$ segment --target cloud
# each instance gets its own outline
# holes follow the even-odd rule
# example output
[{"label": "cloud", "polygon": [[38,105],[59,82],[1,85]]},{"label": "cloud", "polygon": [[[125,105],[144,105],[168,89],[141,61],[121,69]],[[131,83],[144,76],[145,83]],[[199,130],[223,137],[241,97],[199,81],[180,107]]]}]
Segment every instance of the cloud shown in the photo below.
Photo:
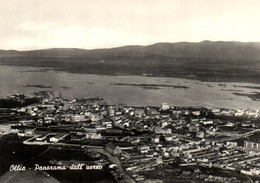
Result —
[{"label": "cloud", "polygon": [[112,47],[133,44],[151,44],[157,42],[201,41],[206,40],[221,40],[226,41],[230,40],[241,41],[260,41],[260,27],[257,23],[260,17],[260,12],[258,8],[260,5],[260,1],[256,0],[242,0],[238,1],[228,0],[211,1],[207,0],[152,0],[119,0],[79,0],[75,1],[67,0],[57,0],[53,1],[39,0],[27,0],[23,1],[19,0],[0,0],[0,4],[5,5],[0,7],[0,33],[1,45],[0,49],[17,49],[24,50],[57,47],[76,47],[88,49],[107,47]]},{"label": "cloud", "polygon": [[75,26],[63,27],[54,27],[50,25],[46,24],[41,24],[34,22],[25,22],[19,25],[18,24],[17,33],[10,39],[6,40],[6,46],[11,49],[13,47],[21,49],[35,49],[55,47],[64,47],[86,48],[90,49],[95,48],[99,48],[115,46],[127,44],[136,44],[134,43],[147,44],[149,41],[149,36],[142,34],[137,34],[133,32],[117,29],[113,29],[105,27],[88,27],[73,25]]}]

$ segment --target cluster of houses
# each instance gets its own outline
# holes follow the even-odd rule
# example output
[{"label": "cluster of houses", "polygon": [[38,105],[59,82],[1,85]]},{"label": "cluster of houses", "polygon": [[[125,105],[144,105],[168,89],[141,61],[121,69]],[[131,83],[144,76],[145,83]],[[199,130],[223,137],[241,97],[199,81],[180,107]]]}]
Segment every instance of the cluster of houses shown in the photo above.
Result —
[{"label": "cluster of houses", "polygon": [[[113,155],[119,157],[127,171],[131,175],[141,182],[143,181],[141,172],[148,171],[156,171],[159,166],[168,166],[177,159],[181,160],[180,165],[184,167],[191,165],[206,167],[213,167],[228,170],[237,170],[249,175],[259,175],[258,170],[258,164],[246,164],[247,162],[258,161],[258,153],[248,154],[251,151],[260,151],[260,142],[250,139],[244,139],[241,147],[238,142],[233,140],[220,140],[232,136],[232,130],[228,131],[224,128],[241,129],[249,131],[259,127],[250,121],[259,117],[259,111],[241,110],[211,109],[207,109],[203,107],[172,107],[168,104],[164,103],[159,107],[148,106],[143,107],[116,105],[108,105],[99,100],[68,100],[60,98],[53,101],[43,100],[41,104],[37,104],[15,109],[20,123],[16,129],[9,126],[0,126],[1,133],[10,130],[17,133],[22,136],[29,136],[34,134],[41,130],[56,131],[60,131],[57,133],[48,132],[37,136],[36,141],[46,141],[56,143],[68,138],[70,142],[81,144],[85,140],[86,143],[94,141],[104,145],[104,148]],[[249,121],[237,122],[234,118],[246,117]],[[224,120],[218,117],[230,117]],[[212,175],[211,179],[218,179]],[[30,129],[25,127],[30,125]]]},{"label": "cluster of houses", "polygon": [[238,110],[230,109],[214,109],[210,110],[216,115],[229,116],[241,117],[258,118],[260,115],[260,111],[258,110],[242,109],[236,109]]}]

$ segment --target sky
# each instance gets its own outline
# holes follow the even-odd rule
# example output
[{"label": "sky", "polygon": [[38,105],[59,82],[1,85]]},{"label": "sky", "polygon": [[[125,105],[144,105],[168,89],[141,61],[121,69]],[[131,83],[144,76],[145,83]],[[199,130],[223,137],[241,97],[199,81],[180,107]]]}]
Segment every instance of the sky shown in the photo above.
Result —
[{"label": "sky", "polygon": [[81,48],[85,49],[106,48],[128,45],[147,45],[159,42],[180,42],[184,41],[195,42],[199,42],[204,40],[223,41],[260,42],[260,1],[258,0],[0,0],[0,49],[6,49],[27,50],[51,48]]}]

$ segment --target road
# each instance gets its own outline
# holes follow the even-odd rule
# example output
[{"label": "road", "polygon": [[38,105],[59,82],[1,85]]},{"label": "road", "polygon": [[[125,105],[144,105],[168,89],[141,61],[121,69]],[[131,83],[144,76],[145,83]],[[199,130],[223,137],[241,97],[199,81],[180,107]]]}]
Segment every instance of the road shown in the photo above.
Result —
[{"label": "road", "polygon": [[[260,129],[256,129],[242,134],[239,134],[229,137],[219,140],[219,142],[229,141],[237,139],[244,137],[248,137],[248,136],[252,135],[257,132],[260,132]],[[221,135],[221,132],[218,132],[219,135]]]},{"label": "road", "polygon": [[132,183],[136,183],[123,168],[121,164],[121,161],[115,156],[113,156],[101,146],[82,145],[78,144],[71,144],[56,142],[57,143],[42,142],[30,141],[32,140],[38,136],[40,135],[34,135],[33,137],[23,142],[24,144],[31,145],[49,145],[51,146],[42,153],[42,154],[48,151],[51,147],[56,146],[66,146],[73,147],[88,148],[92,150],[93,151],[106,155],[110,160],[112,162],[117,165],[118,168],[120,172],[121,173],[123,174],[126,181],[127,182]]},{"label": "road", "polygon": [[117,167],[122,174],[123,174],[126,181],[130,183],[136,183],[123,168],[121,164],[121,162],[116,156],[112,156],[109,152],[104,149],[102,149],[92,148],[93,151],[101,153],[107,156],[110,160],[111,161],[115,164],[117,165]]}]

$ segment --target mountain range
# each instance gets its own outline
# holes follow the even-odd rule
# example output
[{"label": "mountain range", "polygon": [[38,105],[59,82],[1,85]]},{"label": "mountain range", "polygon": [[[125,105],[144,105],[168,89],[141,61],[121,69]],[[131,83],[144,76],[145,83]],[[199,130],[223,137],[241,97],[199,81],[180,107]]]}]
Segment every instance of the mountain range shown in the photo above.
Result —
[{"label": "mountain range", "polygon": [[196,43],[190,42],[168,43],[157,43],[152,45],[144,46],[126,46],[114,48],[104,49],[97,49],[89,50],[73,48],[57,48],[37,50],[26,51],[6,50],[0,50],[0,57],[17,56],[26,56],[59,57],[89,57],[93,58],[98,57],[118,57],[122,56],[133,57],[142,57],[152,55],[160,55],[169,57],[188,58],[205,58],[228,59],[260,59],[260,43],[254,42],[245,43],[243,42],[227,42],[219,41],[217,42],[207,41]]},{"label": "mountain range", "polygon": [[225,81],[248,82],[255,82],[260,83],[258,79],[260,75],[260,43],[254,42],[229,42],[219,41],[215,42],[209,41],[197,42],[199,43],[190,42],[168,43],[158,43],[146,46],[140,46],[136,45],[105,49],[97,49],[89,50],[74,48],[57,48],[27,51],[7,50],[0,50],[0,65],[21,66],[46,67],[69,72],[77,73],[100,74],[106,74],[145,75],[156,76],[189,78],[210,81]]}]

